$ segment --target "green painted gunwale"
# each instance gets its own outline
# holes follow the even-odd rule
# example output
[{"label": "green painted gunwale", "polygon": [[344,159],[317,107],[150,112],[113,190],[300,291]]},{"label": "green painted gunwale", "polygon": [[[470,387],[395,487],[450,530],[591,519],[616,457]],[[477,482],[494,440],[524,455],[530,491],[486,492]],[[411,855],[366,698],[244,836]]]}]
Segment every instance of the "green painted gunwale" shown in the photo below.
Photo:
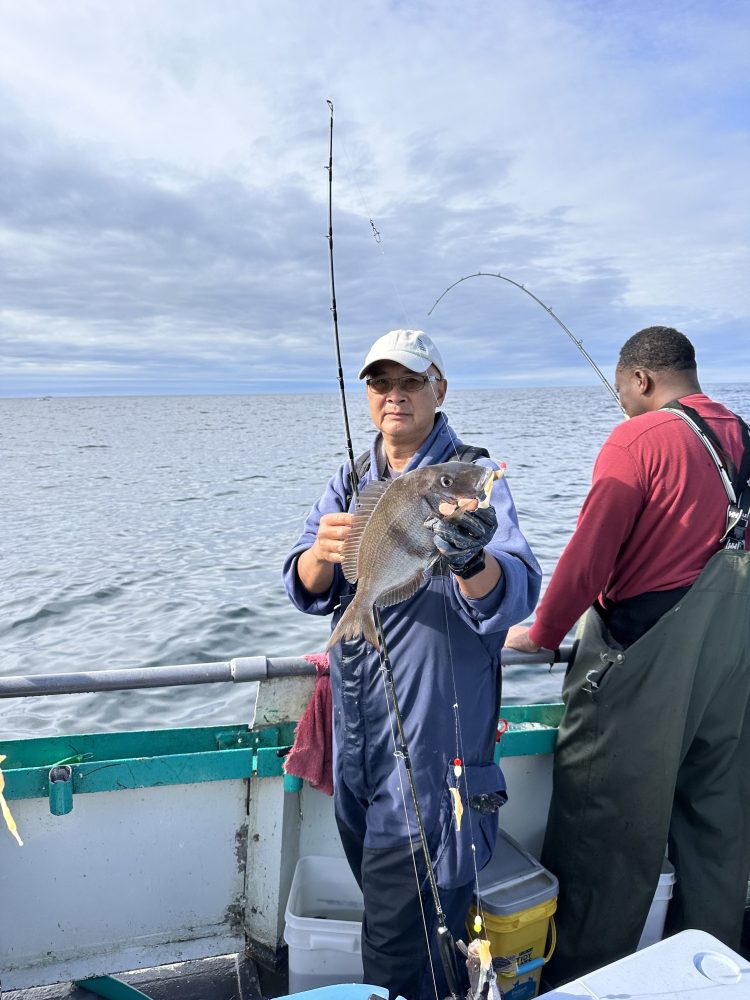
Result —
[{"label": "green painted gunwale", "polygon": [[501,736],[496,746],[495,760],[499,761],[504,757],[548,754],[554,751],[558,727],[565,707],[561,702],[548,704],[510,705],[502,707],[500,716],[501,730],[503,721],[507,722],[508,728]]},{"label": "green painted gunwale", "polygon": [[283,756],[278,753],[292,745],[295,723],[286,723],[252,730],[245,726],[229,726],[22,739],[0,742],[0,755],[6,754],[3,770],[6,780],[5,796],[9,799],[47,797],[49,792],[49,770],[59,763],[71,764],[74,794],[222,780],[278,776],[282,775]]},{"label": "green painted gunwale", "polygon": [[[72,768],[73,793],[77,794],[224,780],[275,777],[282,776],[284,755],[293,742],[295,722],[252,729],[242,725],[35,738],[0,741],[0,755],[7,755],[2,766],[6,781],[5,795],[8,800],[41,797],[49,796],[49,770],[57,764],[68,763]],[[552,753],[563,706],[559,704],[504,706],[500,719],[509,725],[496,744],[495,758]]]}]

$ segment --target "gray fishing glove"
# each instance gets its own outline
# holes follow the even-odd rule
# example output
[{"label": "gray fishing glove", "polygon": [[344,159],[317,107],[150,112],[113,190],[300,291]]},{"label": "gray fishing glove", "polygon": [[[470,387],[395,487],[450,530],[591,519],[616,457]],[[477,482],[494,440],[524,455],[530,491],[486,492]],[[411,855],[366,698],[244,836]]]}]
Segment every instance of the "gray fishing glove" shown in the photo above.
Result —
[{"label": "gray fishing glove", "polygon": [[480,572],[485,566],[484,548],[493,536],[497,528],[497,517],[493,506],[469,512],[465,511],[455,516],[437,519],[433,526],[435,546],[445,559],[450,570],[457,576],[467,580]]}]

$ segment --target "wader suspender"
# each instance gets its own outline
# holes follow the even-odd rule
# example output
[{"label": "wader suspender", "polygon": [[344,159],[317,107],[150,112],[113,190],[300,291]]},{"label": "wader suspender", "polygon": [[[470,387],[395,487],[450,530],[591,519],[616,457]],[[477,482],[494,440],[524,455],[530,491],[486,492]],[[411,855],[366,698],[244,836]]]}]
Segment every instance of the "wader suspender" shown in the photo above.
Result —
[{"label": "wader suspender", "polygon": [[738,471],[723,448],[717,436],[696,411],[677,400],[673,400],[662,407],[675,413],[693,430],[709,452],[718,470],[729,501],[725,531],[720,540],[726,549],[745,550],[745,535],[750,514],[750,485],[747,480],[750,475],[750,432],[744,420],[735,414],[740,425],[744,449],[741,465]]}]

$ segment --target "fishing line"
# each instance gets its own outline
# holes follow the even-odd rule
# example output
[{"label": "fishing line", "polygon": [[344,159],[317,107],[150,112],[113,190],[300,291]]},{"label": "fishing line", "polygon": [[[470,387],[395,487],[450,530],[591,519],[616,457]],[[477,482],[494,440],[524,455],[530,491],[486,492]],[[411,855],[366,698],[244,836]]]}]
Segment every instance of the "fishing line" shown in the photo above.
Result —
[{"label": "fishing line", "polygon": [[[459,702],[455,674],[455,667],[452,649],[450,623],[448,613],[447,591],[443,588],[443,606],[454,696],[454,702],[453,706],[456,730],[457,757],[461,760],[464,793],[467,806],[466,810],[469,826],[474,874],[476,909],[481,921],[482,929],[485,929],[485,920],[481,897],[479,889],[478,870],[476,860],[476,843],[474,835],[468,784],[468,776],[459,712]],[[451,429],[445,414],[441,409],[434,383],[429,384],[455,453],[456,460],[460,461],[456,438]]]},{"label": "fishing line", "polygon": [[[478,871],[476,860],[476,849],[469,797],[468,776],[458,705],[459,705],[452,648],[450,624],[448,613],[447,591],[443,588],[443,605],[454,698],[453,706],[456,730],[456,742],[457,750],[456,757],[461,759],[464,796],[467,804],[466,812],[468,817],[474,873],[474,881],[476,890],[477,912],[481,918],[482,928],[485,926],[483,909],[479,890]],[[456,438],[442,409],[442,405],[438,398],[434,383],[428,383],[433,393],[434,398],[454,450],[456,460],[460,461]],[[453,822],[454,828],[456,824],[454,813]]]},{"label": "fishing line", "polygon": [[388,690],[386,674],[381,660],[380,671],[384,694],[387,708],[397,773],[407,831],[410,839],[411,854],[417,888],[417,897],[420,909],[425,940],[428,953],[428,963],[432,977],[436,1000],[439,1000],[437,986],[433,964],[431,960],[429,934],[423,898],[420,888],[420,879],[417,864],[416,851],[410,837],[410,820],[399,760],[403,760],[403,754],[398,750],[393,715]]},{"label": "fishing line", "polygon": [[448,610],[447,592],[443,588],[443,604],[452,680],[455,701],[453,705],[456,729],[457,758],[461,758],[462,774],[465,798],[467,804],[466,813],[468,817],[476,893],[477,911],[482,919],[482,926],[484,929],[484,914],[479,890],[478,871],[476,860],[476,845],[474,834],[469,795],[467,762],[464,753],[462,732],[458,707],[458,698],[453,657]]},{"label": "fishing line", "polygon": [[[442,908],[416,790],[409,753],[379,609],[373,608],[380,647],[381,668],[387,678],[400,745],[399,751],[403,758],[409,784],[416,823],[425,863],[426,872],[435,910],[438,925],[436,933],[438,950],[450,993],[455,1000],[460,1000],[459,976],[455,945]],[[339,384],[347,447],[350,464],[350,481],[355,502],[358,497],[354,454],[349,427],[336,306],[333,251],[332,201],[333,156],[333,120],[334,110],[332,101],[327,100],[330,113],[329,154],[328,170],[329,180],[328,215],[329,223],[328,240],[333,323]],[[432,965],[432,956],[428,938],[427,943],[428,964]],[[421,900],[421,888],[417,875],[417,892]]]},{"label": "fishing line", "polygon": [[459,284],[471,278],[484,276],[496,278],[511,284],[528,295],[543,308],[562,329],[582,354],[601,380],[604,385],[625,417],[627,416],[616,392],[594,360],[584,347],[582,341],[578,339],[554,312],[554,311],[523,284],[498,272],[484,272],[480,271],[463,277],[448,286],[433,304],[427,314],[429,316],[446,294]]},{"label": "fishing line", "polygon": [[380,230],[376,227],[373,217],[365,201],[363,192],[358,180],[358,176],[353,166],[346,143],[342,140],[343,151],[347,161],[351,180],[358,193],[364,214],[368,219],[372,236],[378,248],[383,264],[387,280],[399,305],[405,326],[409,327],[409,321],[406,313],[406,309],[390,267],[390,263],[386,256],[385,247]]},{"label": "fishing line", "polygon": [[[397,755],[403,760],[411,795],[417,829],[425,863],[427,878],[433,900],[438,926],[436,932],[438,950],[448,986],[452,997],[460,1000],[459,978],[454,940],[448,927],[440,899],[415,784],[411,759],[403,726],[403,721],[396,692],[395,685],[379,609],[375,605],[373,609],[380,645],[381,669],[386,676],[390,693],[399,744]],[[432,966],[429,936],[427,942],[428,963]],[[421,887],[417,873],[417,892],[421,901]],[[412,845],[412,855],[414,859],[414,850]]]},{"label": "fishing line", "polygon": [[439,411],[439,417],[441,417],[445,428],[447,432],[454,450],[456,461],[460,461],[460,457],[455,436],[449,424],[446,416],[442,409],[442,405],[438,398],[434,383],[428,383],[433,394],[437,408]]},{"label": "fishing line", "polygon": [[[428,958],[428,964],[433,981],[436,1000],[440,1000],[438,992],[434,968],[431,955],[429,930],[421,888],[421,882],[418,870],[415,846],[411,838],[411,823],[408,809],[399,760],[405,760],[403,752],[398,748],[394,723],[394,717],[388,690],[388,680],[384,663],[381,655],[380,673],[387,707],[397,773],[405,819],[407,832],[410,842],[411,854],[417,890],[417,897],[420,909]],[[376,608],[376,613],[379,620],[379,615]]]}]

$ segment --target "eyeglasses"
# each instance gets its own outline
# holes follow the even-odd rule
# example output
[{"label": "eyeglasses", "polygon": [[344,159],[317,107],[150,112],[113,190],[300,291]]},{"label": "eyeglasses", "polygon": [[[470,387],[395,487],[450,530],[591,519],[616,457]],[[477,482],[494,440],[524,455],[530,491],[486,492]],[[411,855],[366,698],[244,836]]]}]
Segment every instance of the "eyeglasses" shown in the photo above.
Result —
[{"label": "eyeglasses", "polygon": [[377,376],[369,377],[365,380],[368,388],[377,395],[387,394],[397,385],[402,392],[413,393],[423,390],[427,384],[442,381],[442,377],[435,375],[412,375],[408,376],[396,377]]}]

